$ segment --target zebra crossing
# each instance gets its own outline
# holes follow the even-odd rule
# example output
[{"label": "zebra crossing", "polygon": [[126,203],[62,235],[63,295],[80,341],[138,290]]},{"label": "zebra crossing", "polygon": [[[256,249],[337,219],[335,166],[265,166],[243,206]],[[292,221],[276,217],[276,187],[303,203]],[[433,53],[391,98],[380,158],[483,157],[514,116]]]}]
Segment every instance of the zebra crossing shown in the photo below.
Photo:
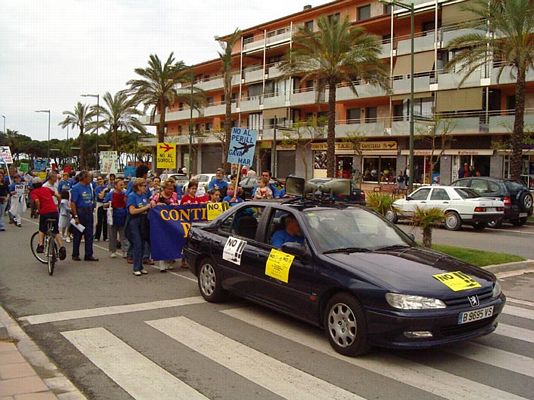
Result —
[{"label": "zebra crossing", "polygon": [[[297,399],[401,399],[406,398],[463,400],[468,399],[509,400],[534,399],[534,360],[531,356],[534,339],[534,304],[510,301],[503,312],[507,323],[501,323],[495,333],[482,339],[428,351],[402,352],[377,349],[362,358],[349,358],[336,353],[319,330],[299,323],[266,309],[245,303],[231,308],[213,310],[220,318],[217,323],[201,317],[196,319],[194,313],[185,313],[188,307],[211,307],[194,298],[155,305],[159,307],[179,307],[177,316],[144,320],[140,323],[171,341],[173,348],[168,351],[178,354],[186,349],[216,372],[224,382],[228,377],[252,384],[246,399],[264,398],[266,392],[274,398]],[[61,335],[97,368],[134,399],[194,399],[233,398],[218,392],[218,387],[210,385],[210,371],[206,371],[206,381],[200,382],[184,373],[178,374],[169,372],[157,357],[149,359],[142,350],[128,344],[129,338],[104,326],[84,329],[62,331]],[[25,318],[28,323],[40,324],[45,320],[62,320],[59,316]],[[256,332],[250,340],[244,340],[236,331]],[[261,337],[274,338],[268,343],[258,344]],[[341,371],[346,380],[335,378],[334,371]],[[116,309],[116,313],[133,311],[128,308]],[[142,371],[143,380],[138,380],[138,371]],[[320,369],[317,360],[327,367]],[[307,363],[306,357],[316,361]],[[62,317],[70,319],[68,312]],[[514,346],[506,347],[512,341]]]}]

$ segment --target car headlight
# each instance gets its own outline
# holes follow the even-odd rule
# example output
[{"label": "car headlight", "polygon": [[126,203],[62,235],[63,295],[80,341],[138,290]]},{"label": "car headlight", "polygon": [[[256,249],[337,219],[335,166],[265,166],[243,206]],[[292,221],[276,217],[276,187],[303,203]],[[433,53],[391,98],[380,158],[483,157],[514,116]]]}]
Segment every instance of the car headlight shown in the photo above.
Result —
[{"label": "car headlight", "polygon": [[496,280],[493,288],[492,295],[493,298],[497,297],[502,293],[502,289],[500,283],[497,281]]},{"label": "car headlight", "polygon": [[385,297],[389,305],[394,308],[405,310],[435,309],[447,308],[444,302],[438,299],[425,297],[421,296],[392,293],[387,293]]}]

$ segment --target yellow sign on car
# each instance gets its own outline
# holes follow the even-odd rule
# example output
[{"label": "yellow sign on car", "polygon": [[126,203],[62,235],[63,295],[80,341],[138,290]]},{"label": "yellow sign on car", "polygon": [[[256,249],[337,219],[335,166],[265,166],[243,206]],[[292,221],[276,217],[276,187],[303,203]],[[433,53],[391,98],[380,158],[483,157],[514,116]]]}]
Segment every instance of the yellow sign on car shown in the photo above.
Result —
[{"label": "yellow sign on car", "polygon": [[272,249],[269,255],[266,265],[265,273],[266,275],[283,282],[288,283],[289,273],[292,263],[295,257],[282,251],[276,249]]},{"label": "yellow sign on car", "polygon": [[454,291],[458,291],[467,290],[475,288],[481,287],[480,283],[479,283],[472,278],[466,274],[460,271],[456,271],[454,272],[445,273],[441,274],[433,275],[433,277]]},{"label": "yellow sign on car", "polygon": [[175,169],[177,164],[176,155],[176,144],[172,143],[157,143],[156,160],[156,168],[169,169]]}]

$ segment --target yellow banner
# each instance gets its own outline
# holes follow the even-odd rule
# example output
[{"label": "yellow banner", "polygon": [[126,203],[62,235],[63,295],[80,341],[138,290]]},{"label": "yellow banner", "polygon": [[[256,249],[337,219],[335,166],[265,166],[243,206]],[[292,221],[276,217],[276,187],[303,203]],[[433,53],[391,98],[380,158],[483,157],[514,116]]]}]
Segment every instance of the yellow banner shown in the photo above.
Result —
[{"label": "yellow banner", "polygon": [[445,273],[441,274],[433,275],[433,277],[454,291],[459,291],[482,287],[479,283],[472,278],[466,274],[460,271],[455,272]]},{"label": "yellow banner", "polygon": [[207,221],[211,221],[215,219],[225,211],[229,208],[229,207],[228,203],[224,202],[225,203],[218,202],[220,203],[207,203]]},{"label": "yellow banner", "polygon": [[272,249],[269,255],[266,265],[265,273],[266,275],[283,282],[288,283],[289,272],[293,261],[295,257],[282,251],[276,249]]},{"label": "yellow banner", "polygon": [[177,165],[176,156],[176,144],[172,143],[157,143],[156,160],[156,168],[169,169],[175,169]]}]

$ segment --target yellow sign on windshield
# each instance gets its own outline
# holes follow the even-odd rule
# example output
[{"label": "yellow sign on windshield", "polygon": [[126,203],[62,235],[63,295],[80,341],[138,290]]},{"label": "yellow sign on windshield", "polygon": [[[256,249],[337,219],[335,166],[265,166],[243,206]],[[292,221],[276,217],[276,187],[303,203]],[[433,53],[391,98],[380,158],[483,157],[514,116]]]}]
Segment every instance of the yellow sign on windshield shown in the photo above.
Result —
[{"label": "yellow sign on windshield", "polygon": [[472,278],[466,274],[460,271],[445,273],[441,274],[433,275],[433,277],[454,291],[458,291],[467,290],[480,287],[482,286]]},{"label": "yellow sign on windshield", "polygon": [[269,255],[266,265],[265,273],[266,275],[283,282],[288,283],[289,272],[293,261],[295,257],[282,251],[276,249],[272,249]]}]

